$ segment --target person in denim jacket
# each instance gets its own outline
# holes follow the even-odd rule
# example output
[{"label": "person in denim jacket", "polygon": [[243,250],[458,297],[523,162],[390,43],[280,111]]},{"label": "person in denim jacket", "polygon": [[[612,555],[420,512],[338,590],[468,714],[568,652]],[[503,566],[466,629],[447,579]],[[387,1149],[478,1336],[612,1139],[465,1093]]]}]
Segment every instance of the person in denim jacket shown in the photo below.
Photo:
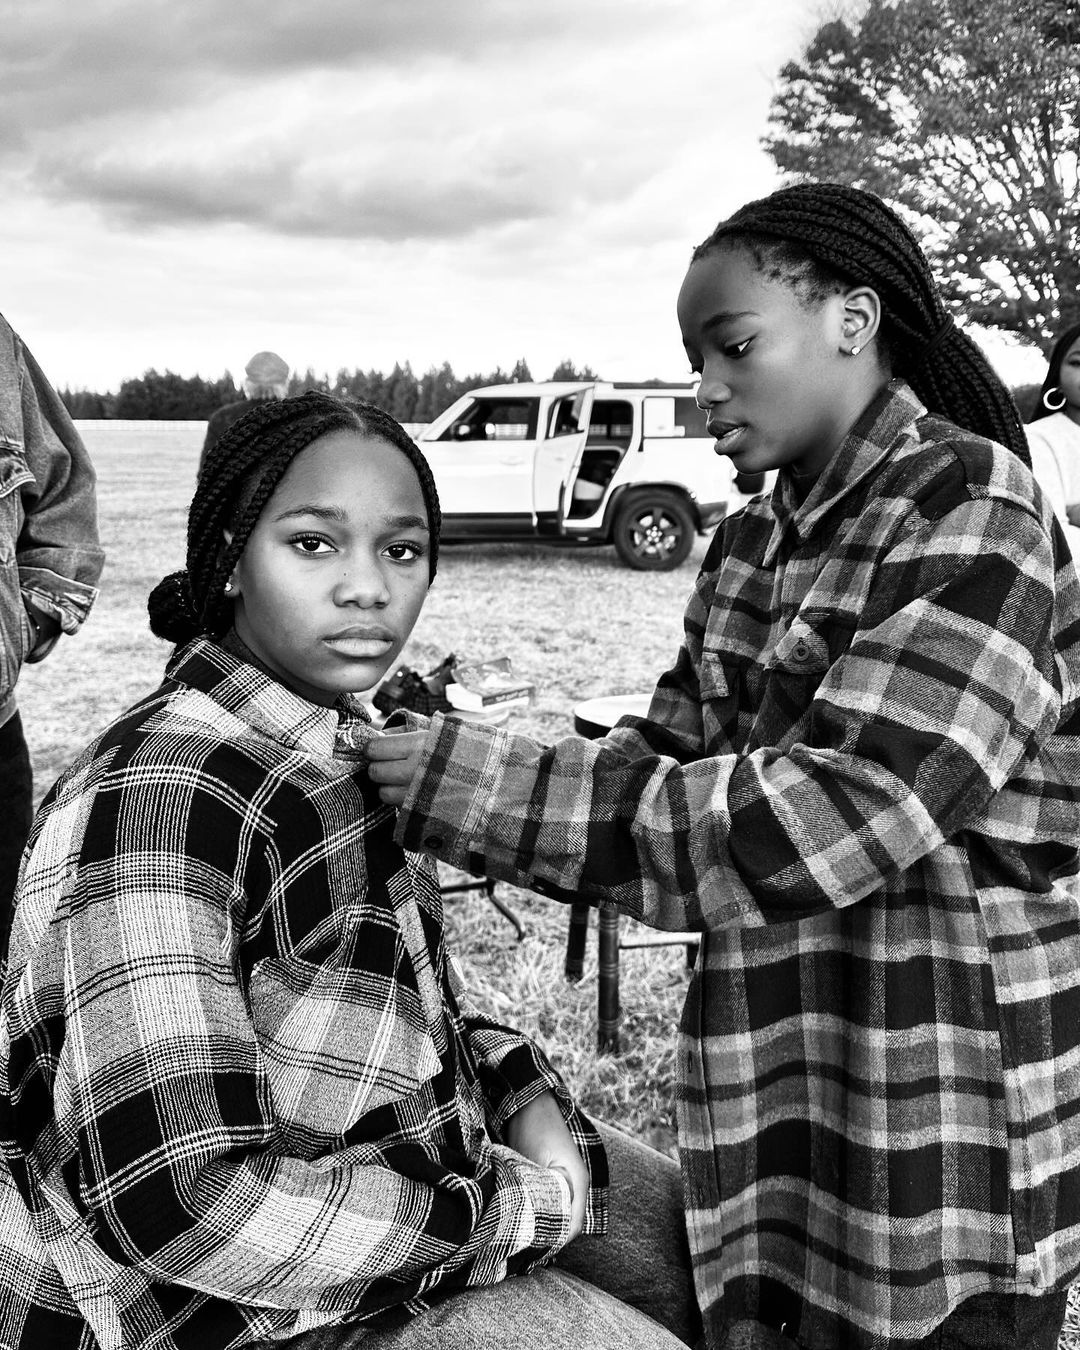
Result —
[{"label": "person in denim jacket", "polygon": [[23,343],[0,314],[0,652],[0,868],[0,955],[6,952],[12,904],[20,858],[32,819],[32,781],[29,753],[14,695],[21,666],[47,657],[63,633],[76,633],[93,603],[103,562],[97,530],[94,470],[86,450],[62,402]]}]

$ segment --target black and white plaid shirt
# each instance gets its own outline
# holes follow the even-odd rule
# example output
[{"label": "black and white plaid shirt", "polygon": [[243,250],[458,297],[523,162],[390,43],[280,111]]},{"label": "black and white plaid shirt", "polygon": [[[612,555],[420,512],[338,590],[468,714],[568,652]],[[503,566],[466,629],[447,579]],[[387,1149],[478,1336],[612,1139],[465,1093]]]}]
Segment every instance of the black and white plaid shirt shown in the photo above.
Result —
[{"label": "black and white plaid shirt", "polygon": [[392,841],[393,818],[355,767],[367,717],[347,698],[335,709],[314,707],[216,643],[201,639],[173,655],[163,687],[107,729],[54,787],[37,819],[24,871],[0,1018],[0,1346],[33,1350],[88,1347],[221,1350],[347,1318],[408,1314],[470,1284],[491,1284],[549,1258],[567,1239],[570,1195],[565,1180],[498,1143],[506,1119],[546,1088],[554,1089],[593,1175],[586,1232],[602,1227],[606,1170],[600,1143],[539,1051],[522,1036],[464,1012],[444,942],[440,896],[432,863],[406,855]]},{"label": "black and white plaid shirt", "polygon": [[1064,1287],[1080,1270],[1080,713],[1080,586],[1059,529],[1023,464],[1001,449],[928,415],[906,385],[896,381],[856,427],[801,505],[787,480],[720,526],[686,611],[684,648],[657,687],[647,719],[627,719],[602,742],[569,739],[549,748],[495,729],[433,719],[421,775],[400,815],[399,839],[468,868],[555,895],[608,901],[662,929],[706,931],[681,1024],[680,1143],[699,1299],[714,1344],[728,1319],[760,1317],[816,1350],[926,1336],[958,1302],[981,1291],[1038,1293]]}]

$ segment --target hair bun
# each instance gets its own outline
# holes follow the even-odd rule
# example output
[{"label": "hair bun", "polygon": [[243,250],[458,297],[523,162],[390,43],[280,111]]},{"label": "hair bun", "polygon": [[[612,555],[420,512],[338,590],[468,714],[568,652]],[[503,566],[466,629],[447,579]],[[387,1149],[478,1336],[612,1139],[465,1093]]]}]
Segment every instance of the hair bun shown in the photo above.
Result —
[{"label": "hair bun", "polygon": [[156,636],[180,645],[199,635],[201,629],[195,613],[189,574],[184,570],[169,574],[156,585],[148,597],[147,606],[151,630]]}]

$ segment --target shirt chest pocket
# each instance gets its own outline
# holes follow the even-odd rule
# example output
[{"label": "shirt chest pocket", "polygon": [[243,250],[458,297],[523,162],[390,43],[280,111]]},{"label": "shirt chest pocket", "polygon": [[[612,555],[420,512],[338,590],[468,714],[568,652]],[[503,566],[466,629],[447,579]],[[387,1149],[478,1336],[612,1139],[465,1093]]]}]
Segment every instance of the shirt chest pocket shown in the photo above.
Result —
[{"label": "shirt chest pocket", "polygon": [[441,1063],[416,990],[390,975],[345,965],[315,964],[290,956],[261,961],[252,972],[249,990],[254,1024],[267,1072],[276,1115],[286,1129],[293,1125],[324,1140],[342,1137],[364,1114],[411,1096],[440,1071]]},{"label": "shirt chest pocket", "polygon": [[798,614],[750,679],[758,683],[754,741],[758,744],[783,748],[795,741],[808,738],[808,716],[815,696],[827,673],[847,645],[847,636],[830,625],[831,616],[810,616]]}]

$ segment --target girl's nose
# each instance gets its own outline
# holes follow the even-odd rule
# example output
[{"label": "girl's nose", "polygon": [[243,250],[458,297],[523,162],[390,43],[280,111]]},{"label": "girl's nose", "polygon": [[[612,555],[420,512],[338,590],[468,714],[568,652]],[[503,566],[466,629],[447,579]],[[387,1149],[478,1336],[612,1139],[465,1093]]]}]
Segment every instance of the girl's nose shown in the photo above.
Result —
[{"label": "girl's nose", "polygon": [[385,606],[390,600],[390,592],[381,569],[373,563],[363,564],[353,561],[342,571],[335,586],[334,599],[337,604],[344,605],[353,604],[364,608]]},{"label": "girl's nose", "polygon": [[730,388],[716,376],[711,376],[706,373],[702,376],[695,393],[695,401],[698,408],[707,414],[714,405],[728,401],[730,397]]}]

